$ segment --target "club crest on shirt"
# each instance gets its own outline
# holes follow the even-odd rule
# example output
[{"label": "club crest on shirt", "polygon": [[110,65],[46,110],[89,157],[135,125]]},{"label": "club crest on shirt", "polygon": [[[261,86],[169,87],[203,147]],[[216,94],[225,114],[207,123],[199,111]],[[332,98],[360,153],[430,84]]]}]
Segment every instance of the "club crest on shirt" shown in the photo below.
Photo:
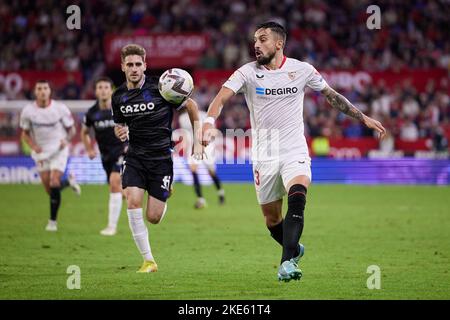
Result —
[{"label": "club crest on shirt", "polygon": [[288,77],[292,80],[294,80],[296,76],[296,72],[295,71],[293,72],[288,72]]},{"label": "club crest on shirt", "polygon": [[146,102],[150,102],[152,99],[152,97],[149,91],[150,90],[144,90],[143,93],[143,97],[145,101]]}]

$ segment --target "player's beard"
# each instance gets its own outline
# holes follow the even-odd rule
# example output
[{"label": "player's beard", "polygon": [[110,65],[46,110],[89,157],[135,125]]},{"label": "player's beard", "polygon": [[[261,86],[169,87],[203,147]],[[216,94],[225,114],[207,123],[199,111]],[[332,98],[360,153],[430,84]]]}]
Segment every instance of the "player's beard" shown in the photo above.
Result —
[{"label": "player's beard", "polygon": [[265,55],[261,55],[258,57],[257,58],[257,63],[260,65],[265,65],[269,64],[274,57],[275,57],[276,51],[275,49],[273,52],[268,54],[267,56]]},{"label": "player's beard", "polygon": [[141,74],[141,76],[136,80],[132,80],[130,75],[130,78],[129,76],[128,82],[132,83],[135,87],[136,86],[141,82],[143,78],[143,74]]},{"label": "player's beard", "polygon": [[49,105],[50,101],[50,97],[44,96],[42,97],[37,97],[36,101],[38,105],[42,107],[47,107],[45,106]]}]

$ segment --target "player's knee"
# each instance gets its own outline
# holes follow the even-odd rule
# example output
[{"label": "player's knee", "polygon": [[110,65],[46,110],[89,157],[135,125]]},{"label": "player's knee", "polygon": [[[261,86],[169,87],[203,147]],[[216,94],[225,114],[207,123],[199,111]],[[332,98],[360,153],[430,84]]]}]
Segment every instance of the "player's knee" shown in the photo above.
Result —
[{"label": "player's knee", "polygon": [[192,173],[196,173],[198,168],[199,167],[195,164],[191,163],[189,166],[189,170],[190,169]]},{"label": "player's knee", "polygon": [[142,208],[142,199],[131,192],[127,189],[125,189],[124,193],[127,203],[127,208],[130,209],[137,209]]},{"label": "player's knee", "polygon": [[141,200],[140,202],[139,199],[138,199],[129,195],[130,194],[126,194],[126,198],[128,207],[128,209],[137,209],[142,208]]},{"label": "player's knee", "polygon": [[288,206],[291,205],[300,205],[304,207],[304,206],[306,202],[307,189],[304,185],[298,184],[296,184],[290,187],[288,194]]},{"label": "player's knee", "polygon": [[269,227],[269,228],[279,224],[282,220],[282,204],[279,202],[275,203],[269,204],[262,206],[262,210],[265,220],[266,226]]},{"label": "player's knee", "polygon": [[301,223],[303,223],[304,212],[306,201],[307,188],[300,184],[295,184],[289,189],[288,196],[288,212],[285,219],[291,219],[300,220]]},{"label": "player's knee", "polygon": [[122,191],[120,180],[119,181],[113,180],[111,180],[110,183],[110,192],[113,193],[118,193]]},{"label": "player's knee", "polygon": [[58,179],[52,178],[50,181],[50,187],[53,188],[57,188],[61,186],[61,182],[59,178]]},{"label": "player's knee", "polygon": [[282,221],[282,217],[277,215],[278,216],[272,215],[266,215],[265,218],[265,222],[267,227],[270,228],[277,225]]},{"label": "player's knee", "polygon": [[127,199],[128,209],[137,209],[142,208],[142,204],[138,201],[134,200],[134,201],[130,199]]},{"label": "player's knee", "polygon": [[147,220],[152,224],[156,224],[160,223],[164,215],[167,208],[167,205],[164,205],[164,207],[157,206],[153,207],[147,209]]},{"label": "player's knee", "polygon": [[148,219],[149,223],[154,224],[158,224],[160,221],[161,220],[159,216],[158,218],[156,217],[149,217]]},{"label": "player's knee", "polygon": [[119,186],[111,186],[110,188],[110,192],[113,193],[121,193],[121,187]]},{"label": "player's knee", "polygon": [[158,224],[161,220],[161,218],[162,214],[154,213],[156,212],[151,212],[147,215],[147,219],[149,223],[154,224]]}]

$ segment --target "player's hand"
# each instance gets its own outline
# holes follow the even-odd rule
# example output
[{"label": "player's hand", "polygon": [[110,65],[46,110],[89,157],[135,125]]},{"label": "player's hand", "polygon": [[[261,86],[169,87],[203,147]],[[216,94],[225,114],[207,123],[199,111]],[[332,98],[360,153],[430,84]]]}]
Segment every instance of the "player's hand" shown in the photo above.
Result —
[{"label": "player's hand", "polygon": [[211,123],[204,123],[202,127],[202,137],[201,141],[202,145],[206,147],[212,140],[213,139],[214,127]]},{"label": "player's hand", "polygon": [[204,153],[205,155],[204,148],[205,148],[202,144],[198,143],[194,143],[192,150],[192,157],[196,160],[203,160],[204,158]]},{"label": "player's hand", "polygon": [[117,125],[114,128],[114,130],[116,137],[120,139],[123,142],[127,140],[128,138],[128,128],[127,126]]},{"label": "player's hand", "polygon": [[385,137],[386,133],[386,130],[380,122],[376,120],[365,115],[363,117],[363,122],[367,127],[375,130],[378,134],[378,139],[381,140]]},{"label": "player's hand", "polygon": [[38,145],[34,145],[32,148],[33,151],[38,154],[42,152],[42,148],[39,146]]},{"label": "player's hand", "polygon": [[90,160],[94,159],[97,155],[97,153],[93,148],[92,150],[88,150],[87,153]]},{"label": "player's hand", "polygon": [[64,149],[67,145],[67,141],[64,139],[63,138],[60,142],[60,146],[59,148],[60,150]]}]

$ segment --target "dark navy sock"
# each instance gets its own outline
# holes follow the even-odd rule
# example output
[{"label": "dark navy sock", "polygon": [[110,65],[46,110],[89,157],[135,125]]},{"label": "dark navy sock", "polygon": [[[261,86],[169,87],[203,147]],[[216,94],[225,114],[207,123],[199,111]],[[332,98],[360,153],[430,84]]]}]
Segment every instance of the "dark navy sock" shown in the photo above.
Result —
[{"label": "dark navy sock", "polygon": [[202,194],[201,187],[198,176],[197,172],[192,172],[194,182],[194,186],[195,192],[198,198],[202,198]]},{"label": "dark navy sock", "polygon": [[296,252],[298,252],[298,243],[302,233],[304,224],[304,212],[306,201],[306,197],[307,189],[303,185],[297,184],[291,187],[288,194],[288,210],[283,225],[283,247],[282,262],[289,260],[295,256]]},{"label": "dark navy sock", "polygon": [[50,190],[50,219],[56,222],[58,210],[61,202],[61,191],[59,187],[51,187]]}]

